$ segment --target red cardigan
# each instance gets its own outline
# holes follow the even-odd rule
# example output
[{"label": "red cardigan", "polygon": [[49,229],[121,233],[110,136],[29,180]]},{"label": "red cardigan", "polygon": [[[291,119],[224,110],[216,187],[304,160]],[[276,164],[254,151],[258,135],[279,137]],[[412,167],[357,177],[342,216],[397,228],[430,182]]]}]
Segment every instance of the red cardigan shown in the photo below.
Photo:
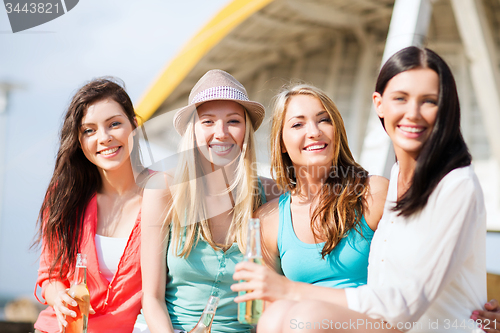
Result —
[{"label": "red cardigan", "polygon": [[[140,262],[140,212],[133,228],[122,256],[119,263],[117,271],[111,282],[100,274],[95,243],[95,237],[97,225],[97,200],[95,194],[87,206],[84,219],[82,244],[79,251],[87,255],[87,284],[90,294],[91,305],[96,313],[89,316],[88,333],[101,332],[131,332],[141,308],[142,284]],[[50,306],[41,312],[35,324],[35,328],[43,332],[59,332],[57,320],[54,309]],[[42,287],[42,296],[44,296],[45,287],[49,280],[48,273],[50,265],[49,254],[44,252],[40,256],[40,264],[35,295],[37,286]],[[69,289],[69,274],[63,282]]]}]

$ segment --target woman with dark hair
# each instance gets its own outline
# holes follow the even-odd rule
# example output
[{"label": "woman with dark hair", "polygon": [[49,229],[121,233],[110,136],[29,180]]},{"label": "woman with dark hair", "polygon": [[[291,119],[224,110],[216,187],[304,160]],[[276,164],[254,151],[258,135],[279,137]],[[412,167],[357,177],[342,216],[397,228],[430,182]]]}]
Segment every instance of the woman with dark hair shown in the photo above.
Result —
[{"label": "woman with dark hair", "polygon": [[[470,164],[471,158],[460,130],[460,110],[457,91],[451,71],[445,62],[432,50],[408,47],[393,55],[381,69],[373,98],[376,111],[392,141],[398,162],[393,167],[383,216],[373,239],[370,253],[367,285],[339,290],[325,288],[307,301],[293,304],[283,316],[278,331],[274,326],[272,332],[292,332],[308,323],[312,331],[392,331],[396,330],[473,332],[479,329],[477,323],[469,318],[473,310],[482,306],[486,300],[485,237],[486,233],[484,200],[478,180]],[[261,325],[259,332],[270,332],[269,326]],[[320,326],[310,325],[319,322]],[[271,316],[273,311],[265,314]]]},{"label": "woman with dark hair", "polygon": [[109,331],[132,332],[135,321],[141,307],[140,232],[140,219],[141,191],[134,176],[132,163],[140,163],[138,147],[131,139],[137,123],[132,103],[121,83],[112,78],[100,78],[87,83],[74,95],[64,119],[54,173],[49,185],[40,211],[38,223],[39,227],[36,244],[42,244],[42,249],[37,284],[42,290],[42,295],[49,307],[41,312],[35,325],[38,332],[60,332],[67,324],[67,318],[77,315],[69,308],[77,303],[67,293],[75,268],[77,252],[87,255],[87,284],[90,294],[91,312],[88,325],[88,332],[105,332]]}]

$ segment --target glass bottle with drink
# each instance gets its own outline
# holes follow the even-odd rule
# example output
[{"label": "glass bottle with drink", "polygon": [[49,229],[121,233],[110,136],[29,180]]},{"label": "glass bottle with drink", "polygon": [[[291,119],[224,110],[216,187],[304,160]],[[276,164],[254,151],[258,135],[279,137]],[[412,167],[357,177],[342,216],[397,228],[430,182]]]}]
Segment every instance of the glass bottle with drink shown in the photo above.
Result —
[{"label": "glass bottle with drink", "polygon": [[[245,252],[244,261],[250,261],[262,265],[262,260],[260,236],[260,220],[256,218],[249,219],[248,228],[246,254]],[[261,300],[251,300],[249,301],[239,303],[238,308],[238,320],[240,323],[251,324],[257,324],[258,321],[264,309],[264,302]],[[247,291],[240,291],[239,296],[246,294]]]},{"label": "glass bottle with drink", "polygon": [[77,302],[77,306],[68,305],[68,308],[76,313],[76,317],[67,316],[66,319],[68,324],[65,330],[65,333],[86,333],[87,331],[88,320],[90,304],[90,297],[87,285],[87,274],[86,269],[87,261],[86,254],[77,253],[77,260],[75,270],[75,274],[73,282],[68,292],[69,295]]},{"label": "glass bottle with drink", "polygon": [[191,333],[211,333],[211,328],[219,300],[219,297],[214,296],[210,296],[206,306],[197,324],[193,329],[188,332]]}]

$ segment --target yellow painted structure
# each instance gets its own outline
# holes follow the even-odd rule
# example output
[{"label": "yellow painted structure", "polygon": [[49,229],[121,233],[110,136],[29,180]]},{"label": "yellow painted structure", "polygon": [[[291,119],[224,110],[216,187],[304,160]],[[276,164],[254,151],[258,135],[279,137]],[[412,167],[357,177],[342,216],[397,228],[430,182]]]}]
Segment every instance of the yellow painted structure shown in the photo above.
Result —
[{"label": "yellow painted structure", "polygon": [[136,113],[139,115],[140,123],[147,121],[172,92],[184,79],[187,75],[200,60],[209,51],[237,26],[253,14],[274,0],[234,0],[224,8],[190,40],[180,52],[166,67],[158,78],[148,90],[146,94],[142,97],[136,106]]}]

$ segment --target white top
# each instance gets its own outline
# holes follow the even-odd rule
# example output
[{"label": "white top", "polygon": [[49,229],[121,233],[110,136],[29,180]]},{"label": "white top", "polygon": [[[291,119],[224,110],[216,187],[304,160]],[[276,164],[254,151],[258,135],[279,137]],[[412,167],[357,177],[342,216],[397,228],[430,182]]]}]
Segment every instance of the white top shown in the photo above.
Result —
[{"label": "white top", "polygon": [[128,238],[115,238],[103,236],[96,234],[95,237],[96,251],[98,259],[99,271],[110,283],[113,278],[116,272],[121,258],[124,252],[127,242]]},{"label": "white top", "polygon": [[430,196],[426,205],[422,211],[408,218],[397,216],[397,212],[392,211],[397,198],[397,180],[399,172],[399,165],[395,164],[392,169],[388,193],[383,216],[372,240],[369,261],[367,286],[345,289],[349,308],[377,319],[383,319],[402,331],[421,332],[474,332],[476,328],[473,321],[469,318],[473,310],[480,309],[487,300],[486,291],[485,239],[486,235],[486,215],[482,191],[477,178],[471,166],[453,170],[442,179]]}]

